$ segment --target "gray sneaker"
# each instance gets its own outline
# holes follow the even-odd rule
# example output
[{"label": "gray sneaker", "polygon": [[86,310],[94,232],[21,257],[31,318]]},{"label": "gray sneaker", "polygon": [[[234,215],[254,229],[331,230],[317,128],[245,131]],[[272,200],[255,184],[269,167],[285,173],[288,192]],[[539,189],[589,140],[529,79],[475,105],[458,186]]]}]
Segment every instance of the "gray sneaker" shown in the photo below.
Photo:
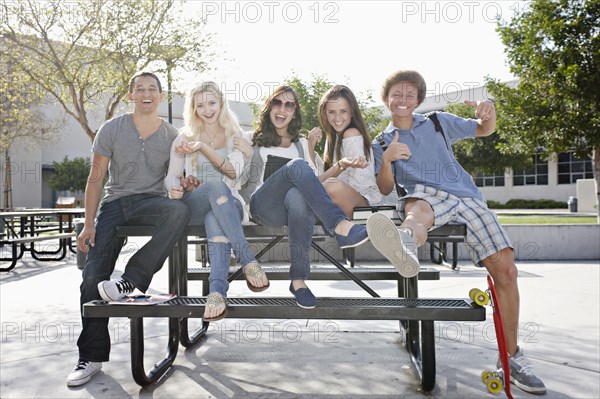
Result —
[{"label": "gray sneaker", "polygon": [[420,266],[417,254],[417,246],[413,236],[404,231],[399,229],[391,219],[382,213],[377,212],[372,214],[368,219],[366,225],[369,238],[373,245],[381,254],[385,256],[402,276],[408,278],[418,275],[420,270]]},{"label": "gray sneaker", "polygon": [[[524,355],[522,349],[518,347],[514,356],[509,357],[511,380],[517,387],[529,393],[536,394],[546,394],[546,387],[542,380],[536,376]],[[497,365],[498,369],[501,369],[501,363],[498,358]]]}]

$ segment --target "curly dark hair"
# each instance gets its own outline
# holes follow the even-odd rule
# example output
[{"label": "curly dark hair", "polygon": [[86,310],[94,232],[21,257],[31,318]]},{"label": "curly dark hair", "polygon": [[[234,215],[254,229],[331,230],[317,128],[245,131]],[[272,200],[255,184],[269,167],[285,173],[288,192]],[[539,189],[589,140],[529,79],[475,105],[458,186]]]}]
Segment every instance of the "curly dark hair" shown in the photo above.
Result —
[{"label": "curly dark hair", "polygon": [[420,73],[416,71],[412,70],[401,70],[394,73],[387,78],[382,85],[381,92],[381,98],[385,104],[387,103],[389,92],[392,86],[400,82],[405,81],[413,84],[417,86],[418,90],[418,102],[419,106],[424,100],[426,95],[426,83],[424,79]]},{"label": "curly dark hair", "polygon": [[296,104],[295,112],[292,120],[288,126],[288,132],[291,137],[291,142],[297,142],[300,137],[300,131],[302,127],[302,118],[297,94],[292,87],[283,85],[276,88],[266,101],[260,114],[259,123],[257,128],[253,135],[252,141],[253,145],[257,145],[261,147],[265,147],[280,146],[281,142],[281,138],[276,131],[275,127],[272,122],[270,116],[270,112],[272,108],[272,102],[274,98],[283,93],[291,93]]}]

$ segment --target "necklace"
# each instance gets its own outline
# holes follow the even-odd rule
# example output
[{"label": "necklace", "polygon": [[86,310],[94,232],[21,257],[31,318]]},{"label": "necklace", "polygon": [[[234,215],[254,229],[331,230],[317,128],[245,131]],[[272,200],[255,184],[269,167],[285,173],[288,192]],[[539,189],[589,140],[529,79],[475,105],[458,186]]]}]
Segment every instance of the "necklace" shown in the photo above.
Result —
[{"label": "necklace", "polygon": [[215,136],[211,136],[208,131],[205,131],[205,132],[209,139],[208,145],[212,148],[214,148],[215,144],[216,136],[219,134],[220,130],[216,130],[218,131],[213,135]]}]

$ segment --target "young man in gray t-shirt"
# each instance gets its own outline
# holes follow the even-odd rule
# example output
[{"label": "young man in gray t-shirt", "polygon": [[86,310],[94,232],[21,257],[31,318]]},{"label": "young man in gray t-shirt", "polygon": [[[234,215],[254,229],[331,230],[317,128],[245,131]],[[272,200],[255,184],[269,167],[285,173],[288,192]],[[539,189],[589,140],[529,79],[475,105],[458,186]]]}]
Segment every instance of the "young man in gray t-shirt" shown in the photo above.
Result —
[{"label": "young man in gray t-shirt", "polygon": [[[189,218],[188,208],[181,202],[167,198],[163,182],[168,168],[171,144],[177,135],[177,130],[158,116],[158,107],[164,96],[159,79],[153,73],[139,72],[130,81],[128,97],[134,104],[134,111],[106,122],[99,130],[92,146],[93,157],[85,193],[85,224],[78,238],[78,245],[87,255],[81,287],[80,306],[89,301],[102,299],[112,301],[120,299],[131,293],[136,288],[143,292],[147,290],[154,274],[162,267],[172,248],[183,232]],[[79,361],[67,379],[67,386],[78,386],[86,383],[102,368],[102,362],[109,361],[110,341],[107,318],[94,318],[82,317],[83,328],[78,340]],[[144,224],[156,226],[155,233],[148,242],[130,257],[120,278],[109,281],[125,239],[115,235],[116,227],[127,223]],[[107,173],[108,181],[104,184]]]}]

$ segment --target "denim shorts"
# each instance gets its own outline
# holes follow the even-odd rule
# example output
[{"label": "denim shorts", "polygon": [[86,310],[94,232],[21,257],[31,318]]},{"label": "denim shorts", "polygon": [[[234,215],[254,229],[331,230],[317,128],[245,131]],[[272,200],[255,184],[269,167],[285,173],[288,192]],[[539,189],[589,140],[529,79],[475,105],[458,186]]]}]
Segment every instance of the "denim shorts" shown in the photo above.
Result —
[{"label": "denim shorts", "polygon": [[476,266],[482,266],[481,261],[497,253],[504,248],[512,248],[512,244],[503,227],[499,222],[495,213],[489,209],[484,201],[474,198],[461,198],[441,190],[416,184],[414,193],[405,196],[400,199],[398,205],[398,210],[401,218],[404,219],[404,210],[405,201],[410,198],[417,198],[427,201],[434,211],[434,226],[440,226],[450,223],[465,223],[467,230],[466,243],[470,249],[470,256]]}]

